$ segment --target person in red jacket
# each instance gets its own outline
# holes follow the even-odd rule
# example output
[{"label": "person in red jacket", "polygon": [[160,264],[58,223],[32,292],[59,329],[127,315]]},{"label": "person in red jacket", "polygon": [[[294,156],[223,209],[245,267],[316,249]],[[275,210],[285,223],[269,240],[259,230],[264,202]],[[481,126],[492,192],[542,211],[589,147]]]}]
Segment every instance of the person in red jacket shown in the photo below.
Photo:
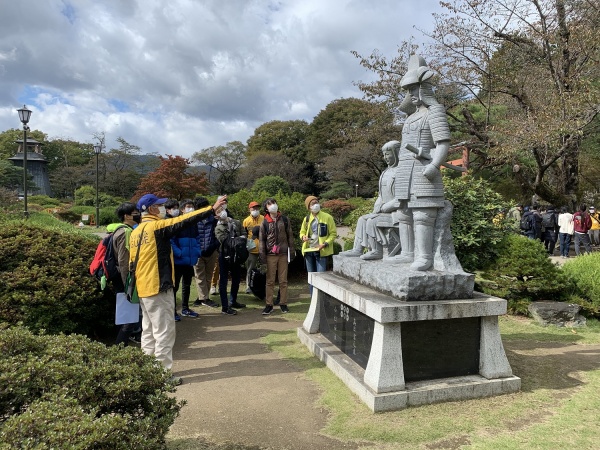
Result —
[{"label": "person in red jacket", "polygon": [[574,242],[575,252],[578,257],[580,254],[580,244],[582,241],[586,252],[591,253],[591,244],[588,232],[592,225],[592,221],[587,211],[587,206],[583,203],[577,212],[573,215],[574,237]]}]

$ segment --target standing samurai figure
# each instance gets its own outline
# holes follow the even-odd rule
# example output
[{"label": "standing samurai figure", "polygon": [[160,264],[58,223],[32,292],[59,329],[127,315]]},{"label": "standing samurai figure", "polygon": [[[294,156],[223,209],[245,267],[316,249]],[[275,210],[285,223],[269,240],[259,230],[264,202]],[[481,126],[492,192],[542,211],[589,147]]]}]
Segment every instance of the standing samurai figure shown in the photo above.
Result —
[{"label": "standing samurai figure", "polygon": [[400,207],[394,214],[399,223],[399,233],[401,245],[401,254],[393,258],[394,262],[411,263],[411,270],[426,271],[433,266],[433,239],[434,227],[439,208],[444,207],[444,194],[440,166],[446,159],[450,142],[450,133],[444,107],[435,100],[430,82],[435,73],[427,67],[423,58],[413,54],[409,60],[407,72],[401,80],[401,86],[407,94],[400,108],[409,115],[404,124],[395,185],[395,196],[400,202]]}]

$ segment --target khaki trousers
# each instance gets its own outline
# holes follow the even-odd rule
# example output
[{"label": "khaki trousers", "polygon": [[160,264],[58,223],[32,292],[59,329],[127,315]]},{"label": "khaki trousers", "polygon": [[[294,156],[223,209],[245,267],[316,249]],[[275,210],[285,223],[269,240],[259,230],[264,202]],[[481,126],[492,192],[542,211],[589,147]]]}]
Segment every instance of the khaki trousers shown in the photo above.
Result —
[{"label": "khaki trousers", "polygon": [[200,257],[197,263],[194,267],[194,272],[196,280],[198,295],[198,299],[202,301],[203,300],[209,299],[209,293],[211,285],[211,279],[217,263],[219,253],[215,250],[209,257]]},{"label": "khaki trousers", "polygon": [[141,343],[141,348],[144,353],[155,357],[162,364],[165,369],[171,369],[173,362],[172,352],[176,336],[174,316],[173,288],[150,297],[140,298],[140,306],[143,313]]},{"label": "khaki trousers", "polygon": [[275,282],[276,277],[278,279],[280,296],[280,305],[287,305],[287,286],[288,284],[287,279],[288,267],[287,254],[282,255],[267,255],[266,293],[266,303],[269,305],[273,305],[273,298]]}]

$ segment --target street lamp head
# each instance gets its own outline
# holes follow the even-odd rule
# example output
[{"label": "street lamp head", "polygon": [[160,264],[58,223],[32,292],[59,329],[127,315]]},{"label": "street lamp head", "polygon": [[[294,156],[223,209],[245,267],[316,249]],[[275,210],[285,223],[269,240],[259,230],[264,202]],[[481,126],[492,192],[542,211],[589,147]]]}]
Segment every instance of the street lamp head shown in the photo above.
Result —
[{"label": "street lamp head", "polygon": [[98,155],[100,154],[102,150],[102,146],[99,144],[97,144],[93,146],[95,154]]},{"label": "street lamp head", "polygon": [[20,120],[25,126],[29,122],[32,111],[28,109],[27,108],[25,104],[24,107],[17,110],[19,115]]}]

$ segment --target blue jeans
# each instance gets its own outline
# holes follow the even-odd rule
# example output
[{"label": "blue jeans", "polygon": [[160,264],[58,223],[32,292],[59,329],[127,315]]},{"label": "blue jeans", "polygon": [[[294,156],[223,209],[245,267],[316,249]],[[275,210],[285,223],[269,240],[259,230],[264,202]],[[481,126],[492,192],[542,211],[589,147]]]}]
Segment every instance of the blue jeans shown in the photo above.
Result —
[{"label": "blue jeans", "polygon": [[[327,267],[327,257],[320,256],[320,252],[316,251],[306,252],[304,256],[307,270],[307,272],[325,272]],[[309,284],[309,290],[312,297],[313,286]]]},{"label": "blue jeans", "polygon": [[569,249],[571,241],[571,235],[566,233],[559,233],[559,240],[560,250],[561,256],[566,257],[569,255]]}]

